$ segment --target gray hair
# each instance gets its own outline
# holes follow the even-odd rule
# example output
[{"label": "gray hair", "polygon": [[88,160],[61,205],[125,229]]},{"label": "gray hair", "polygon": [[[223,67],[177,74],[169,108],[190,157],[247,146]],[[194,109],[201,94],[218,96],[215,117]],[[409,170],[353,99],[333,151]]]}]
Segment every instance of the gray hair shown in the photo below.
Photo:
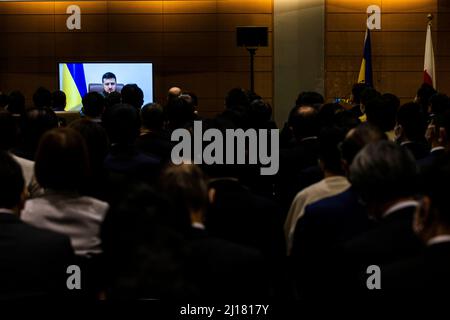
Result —
[{"label": "gray hair", "polygon": [[418,169],[413,156],[408,150],[392,142],[386,141],[378,141],[380,142],[371,143],[366,146],[357,154],[350,167],[350,180],[353,186],[363,200],[368,203],[383,203],[405,197],[414,195],[417,187]]}]

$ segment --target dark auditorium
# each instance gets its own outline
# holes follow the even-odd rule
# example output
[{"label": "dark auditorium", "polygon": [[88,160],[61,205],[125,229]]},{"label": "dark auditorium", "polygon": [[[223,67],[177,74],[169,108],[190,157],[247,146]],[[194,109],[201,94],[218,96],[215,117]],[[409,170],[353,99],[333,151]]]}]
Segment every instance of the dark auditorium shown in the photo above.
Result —
[{"label": "dark auditorium", "polygon": [[281,303],[298,309],[316,302],[382,302],[409,298],[450,297],[450,41],[450,0],[180,0],[0,0],[0,300],[103,302],[138,300],[154,306],[160,303],[178,319],[287,319],[276,315]]}]

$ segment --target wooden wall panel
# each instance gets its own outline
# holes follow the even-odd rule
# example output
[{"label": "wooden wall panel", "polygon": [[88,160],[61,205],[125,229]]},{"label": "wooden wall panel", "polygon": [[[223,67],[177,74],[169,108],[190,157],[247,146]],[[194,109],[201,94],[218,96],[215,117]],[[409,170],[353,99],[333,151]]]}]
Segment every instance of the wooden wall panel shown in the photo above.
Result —
[{"label": "wooden wall panel", "polygon": [[424,52],[427,21],[427,15],[433,12],[433,41],[435,52],[437,75],[437,85],[439,90],[450,93],[449,81],[450,55],[450,18],[449,13],[450,5],[448,0],[419,0],[405,1],[383,0],[358,1],[348,0],[326,0],[325,62],[326,96],[330,100],[336,97],[349,96],[352,84],[357,81],[362,55],[365,30],[366,8],[373,3],[381,7],[381,31],[375,30],[371,32],[372,55],[374,86],[382,92],[391,92],[398,95],[404,101],[412,99],[422,82]]},{"label": "wooden wall panel", "polygon": [[[24,2],[0,2],[0,91],[22,90],[27,95],[27,102],[31,104],[31,96],[37,86],[46,86],[52,90],[57,89],[57,62],[62,61],[150,61],[154,62],[155,82],[155,97],[159,100],[164,100],[168,88],[174,84],[196,93],[200,100],[200,111],[209,116],[223,109],[224,94],[234,86],[249,86],[249,55],[245,49],[235,47],[235,27],[243,25],[257,25],[269,27],[269,47],[258,49],[255,64],[256,91],[271,102],[273,94],[273,48],[272,44],[273,0],[256,0],[138,1],[104,0],[100,1],[43,1],[38,3]],[[73,3],[80,6],[82,14],[81,30],[67,30],[66,25],[66,8]]]}]

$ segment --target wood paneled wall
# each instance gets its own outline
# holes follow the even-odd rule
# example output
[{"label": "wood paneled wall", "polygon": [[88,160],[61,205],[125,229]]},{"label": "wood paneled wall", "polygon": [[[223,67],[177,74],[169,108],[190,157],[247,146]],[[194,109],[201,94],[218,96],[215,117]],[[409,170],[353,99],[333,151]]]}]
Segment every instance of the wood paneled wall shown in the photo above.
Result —
[{"label": "wood paneled wall", "polygon": [[450,94],[450,8],[447,0],[412,0],[408,1],[382,0],[326,0],[326,33],[325,37],[326,95],[329,100],[335,97],[349,96],[352,84],[357,80],[362,57],[367,7],[372,4],[380,6],[381,10],[381,31],[375,30],[371,32],[372,55],[374,83],[377,89],[383,92],[391,92],[397,95],[404,101],[412,99],[422,82],[427,16],[430,12],[434,15],[433,26],[433,40],[435,52],[437,75],[437,85],[439,90]]},{"label": "wood paneled wall", "polygon": [[[214,0],[186,1],[112,1],[0,2],[0,89],[7,92],[18,88],[25,93],[29,102],[34,90],[41,85],[53,90],[57,88],[57,62],[62,61],[148,61],[154,62],[155,80],[155,94],[158,101],[163,101],[168,88],[174,84],[196,93],[200,100],[200,111],[207,116],[222,110],[224,96],[229,89],[236,86],[249,87],[249,57],[246,49],[235,47],[235,27],[241,25],[260,25],[269,27],[269,47],[258,49],[255,61],[255,90],[270,102],[273,94],[272,0]],[[70,31],[66,29],[66,8],[71,4],[77,4],[82,10],[82,30]]]}]

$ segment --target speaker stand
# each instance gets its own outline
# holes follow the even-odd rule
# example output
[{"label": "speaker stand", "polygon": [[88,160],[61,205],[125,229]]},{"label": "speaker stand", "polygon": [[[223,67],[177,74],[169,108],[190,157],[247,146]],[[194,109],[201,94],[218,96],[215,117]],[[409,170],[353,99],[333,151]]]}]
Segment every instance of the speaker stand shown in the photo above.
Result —
[{"label": "speaker stand", "polygon": [[253,93],[254,91],[254,59],[256,52],[257,48],[255,47],[248,47],[246,48],[250,55],[250,89]]}]

